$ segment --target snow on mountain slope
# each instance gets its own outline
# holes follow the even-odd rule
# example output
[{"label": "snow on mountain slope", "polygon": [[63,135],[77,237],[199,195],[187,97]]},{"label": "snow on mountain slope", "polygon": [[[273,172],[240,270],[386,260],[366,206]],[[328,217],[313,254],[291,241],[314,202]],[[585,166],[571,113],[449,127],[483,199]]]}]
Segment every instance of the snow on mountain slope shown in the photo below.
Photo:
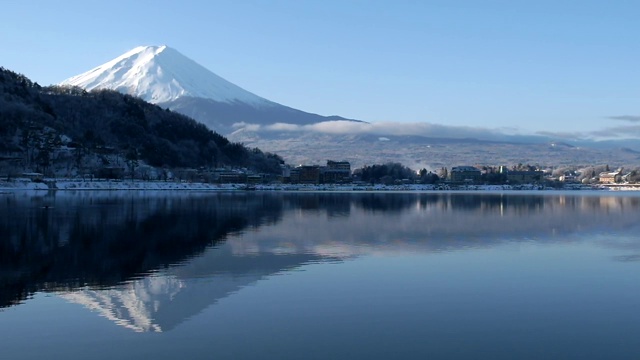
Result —
[{"label": "snow on mountain slope", "polygon": [[229,82],[173,49],[166,46],[140,46],[108,62],[82,74],[64,80],[60,85],[69,85],[78,86],[88,90],[99,89],[111,89],[139,97],[151,103],[162,103],[172,101],[184,97],[207,98],[218,102],[229,103],[239,102],[255,107],[269,107],[277,104],[249,92]]},{"label": "snow on mountain slope", "polygon": [[291,108],[268,100],[243,89],[222,78],[173,49],[166,46],[141,46],[89,71],[63,81],[60,85],[74,85],[88,90],[99,89],[109,89],[139,97],[147,101],[191,117],[221,134],[228,134],[247,124],[267,125],[277,123],[287,123],[299,125],[305,125],[334,120],[342,120],[357,121],[334,116],[328,117]]}]

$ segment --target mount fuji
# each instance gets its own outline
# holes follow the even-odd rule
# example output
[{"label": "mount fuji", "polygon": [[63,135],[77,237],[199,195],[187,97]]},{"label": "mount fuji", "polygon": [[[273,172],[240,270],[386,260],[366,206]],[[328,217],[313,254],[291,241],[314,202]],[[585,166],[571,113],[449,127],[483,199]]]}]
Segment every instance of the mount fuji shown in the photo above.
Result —
[{"label": "mount fuji", "polygon": [[[488,130],[477,133],[465,127],[442,126],[429,124],[374,124],[332,116],[323,116],[298,110],[273,102],[241,88],[215,74],[168,46],[143,46],[134,49],[85,73],[67,79],[60,85],[75,85],[87,90],[110,89],[136,96],[155,104],[189,116],[232,141],[278,154],[291,164],[317,164],[328,159],[349,160],[353,167],[392,161],[402,163],[411,167],[437,169],[458,164],[498,164],[539,163],[552,165],[581,164],[637,164],[639,142],[599,142],[587,140],[567,146],[554,146],[558,140],[540,135],[524,136],[508,135]],[[290,124],[283,126],[269,126],[279,123]]]},{"label": "mount fuji", "polygon": [[182,54],[176,50],[166,46],[139,46],[112,60],[86,72],[63,81],[58,85],[69,86],[77,86],[87,90],[100,89],[109,89],[139,97],[147,101],[194,118],[221,134],[227,134],[237,129],[238,124],[249,124],[268,125],[276,123],[285,123],[299,125],[305,125],[334,120],[349,120],[338,116],[323,116],[295,109],[273,102],[247,91],[215,74]]}]

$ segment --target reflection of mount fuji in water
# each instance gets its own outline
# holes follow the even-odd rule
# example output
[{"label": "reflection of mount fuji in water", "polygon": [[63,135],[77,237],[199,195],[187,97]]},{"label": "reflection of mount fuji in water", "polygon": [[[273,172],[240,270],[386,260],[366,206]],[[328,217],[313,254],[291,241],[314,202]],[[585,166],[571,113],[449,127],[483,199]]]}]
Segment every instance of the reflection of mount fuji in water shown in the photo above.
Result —
[{"label": "reflection of mount fuji in water", "polygon": [[[544,242],[581,242],[583,233],[637,235],[640,197],[597,194],[574,196],[567,194],[524,195],[512,194],[388,194],[374,193],[340,194],[323,193],[313,194],[246,193],[180,194],[123,192],[119,193],[61,193],[38,197],[4,194],[0,206],[0,248],[0,307],[19,304],[36,292],[51,291],[97,312],[119,324],[138,331],[167,331],[243,288],[309,264],[343,259],[374,253],[454,251],[469,248],[488,247],[507,242],[529,241]],[[633,241],[622,244],[609,244],[638,254],[640,250]]]},{"label": "reflection of mount fuji in water", "polygon": [[229,260],[245,264],[234,264],[235,270],[226,269],[215,260],[220,259],[219,249],[207,249],[204,254],[191,262],[163,272],[131,281],[111,289],[83,290],[61,293],[60,296],[72,302],[80,304],[123,326],[139,332],[153,331],[157,332],[170,330],[185,320],[194,316],[218,301],[258,281],[295,268],[307,263],[321,261],[319,257],[312,255],[286,255],[264,254],[258,259],[254,257],[237,257],[233,260],[233,255],[229,254]]}]

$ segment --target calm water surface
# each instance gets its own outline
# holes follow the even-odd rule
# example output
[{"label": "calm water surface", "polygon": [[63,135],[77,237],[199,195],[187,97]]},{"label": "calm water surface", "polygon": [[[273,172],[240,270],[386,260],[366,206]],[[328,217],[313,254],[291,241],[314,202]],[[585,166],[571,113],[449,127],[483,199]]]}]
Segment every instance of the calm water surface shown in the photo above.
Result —
[{"label": "calm water surface", "polygon": [[639,359],[640,351],[640,196],[632,193],[343,193],[286,193],[61,192],[0,194],[0,359],[180,359],[394,359],[403,358],[462,359]]}]

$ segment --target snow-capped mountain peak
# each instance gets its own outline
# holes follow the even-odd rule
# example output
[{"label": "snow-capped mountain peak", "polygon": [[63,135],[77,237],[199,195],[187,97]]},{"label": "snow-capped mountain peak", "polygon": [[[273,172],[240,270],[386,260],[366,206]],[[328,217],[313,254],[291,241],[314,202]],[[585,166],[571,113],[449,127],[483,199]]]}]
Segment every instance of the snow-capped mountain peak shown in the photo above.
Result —
[{"label": "snow-capped mountain peak", "polygon": [[162,103],[172,101],[184,97],[190,97],[203,98],[225,103],[233,103],[238,102],[253,106],[271,105],[273,103],[241,88],[222,78],[168,46],[143,46],[137,47],[114,59],[82,74],[64,80],[60,85],[69,85],[78,86],[88,90],[99,89],[110,89],[140,97],[151,103]]},{"label": "snow-capped mountain peak", "polygon": [[299,110],[270,101],[243,89],[220,77],[172,48],[165,46],[142,46],[137,47],[114,59],[91,70],[63,81],[60,85],[78,86],[86,90],[109,89],[139,97],[147,101],[191,117],[221,134],[227,134],[236,130],[239,125],[246,124],[271,125],[277,123],[286,123],[300,125],[307,125],[332,120],[348,120],[337,116],[328,117]]}]

